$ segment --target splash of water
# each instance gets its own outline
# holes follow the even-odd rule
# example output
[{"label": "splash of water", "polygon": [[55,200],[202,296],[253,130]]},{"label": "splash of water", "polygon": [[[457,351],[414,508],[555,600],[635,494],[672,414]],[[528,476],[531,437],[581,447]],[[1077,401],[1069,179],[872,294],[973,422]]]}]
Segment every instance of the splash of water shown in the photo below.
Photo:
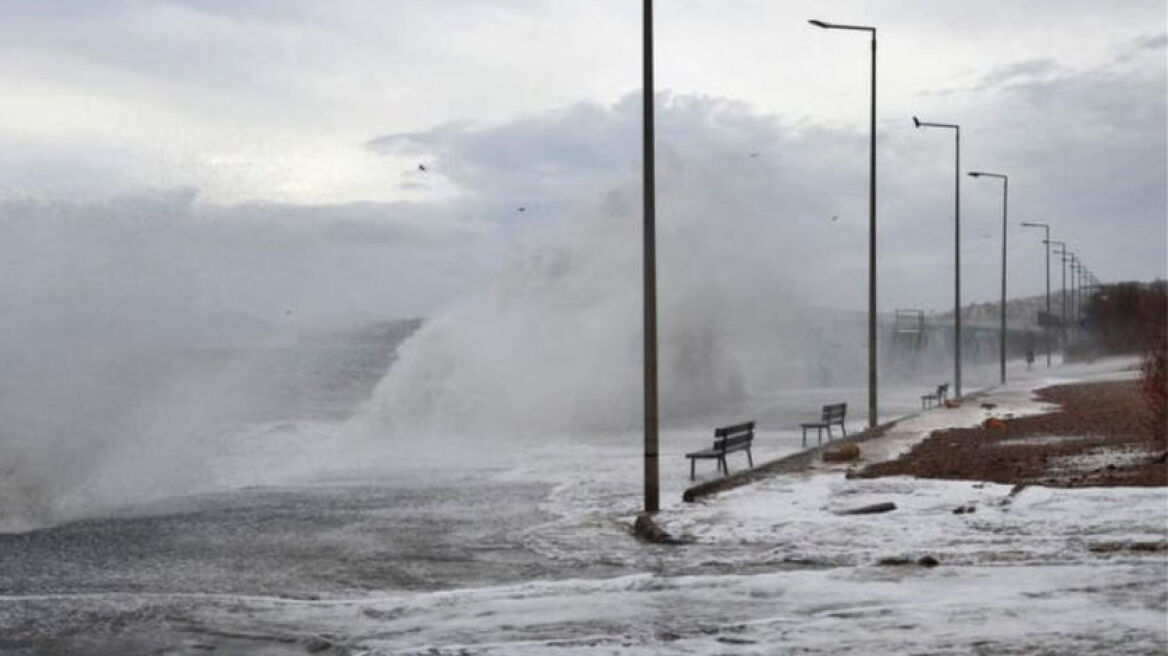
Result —
[{"label": "splash of water", "polygon": [[[531,238],[513,252],[497,279],[483,291],[428,323],[401,351],[401,359],[375,392],[370,421],[384,429],[456,433],[470,430],[543,431],[594,430],[635,426],[641,402],[640,227],[635,191],[614,192],[599,209]],[[663,417],[676,421],[740,401],[755,387],[769,385],[782,376],[801,375],[796,340],[783,338],[797,330],[795,309],[806,304],[792,275],[794,253],[781,222],[727,210],[725,201],[698,188],[664,196],[659,247],[660,356]]]}]

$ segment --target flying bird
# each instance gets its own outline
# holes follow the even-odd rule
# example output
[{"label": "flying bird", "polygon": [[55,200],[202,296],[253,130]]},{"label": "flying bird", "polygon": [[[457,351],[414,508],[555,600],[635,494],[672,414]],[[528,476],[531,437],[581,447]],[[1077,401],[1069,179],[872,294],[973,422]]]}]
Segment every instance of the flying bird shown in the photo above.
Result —
[{"label": "flying bird", "polygon": [[759,153],[755,152],[751,152],[749,156],[752,158],[754,158],[758,157]]},{"label": "flying bird", "polygon": [[831,221],[834,222],[838,220],[838,215],[835,215],[831,216]]},{"label": "flying bird", "polygon": [[525,212],[527,207],[521,206],[517,208],[518,213],[519,212]]},{"label": "flying bird", "polygon": [[422,164],[418,164],[418,170],[423,172],[427,171],[426,167]]}]

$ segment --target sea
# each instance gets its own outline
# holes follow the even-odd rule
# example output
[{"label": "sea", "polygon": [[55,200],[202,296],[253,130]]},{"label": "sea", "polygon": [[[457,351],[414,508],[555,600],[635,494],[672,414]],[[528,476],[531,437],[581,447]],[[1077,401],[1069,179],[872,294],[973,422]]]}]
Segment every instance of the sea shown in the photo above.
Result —
[{"label": "sea", "polygon": [[[711,576],[822,567],[774,560],[743,545],[731,550],[672,550],[640,544],[629,532],[642,500],[642,432],[620,413],[639,406],[639,394],[561,399],[555,380],[576,372],[547,370],[546,393],[511,397],[505,376],[453,401],[450,389],[476,379],[468,358],[441,360],[430,349],[453,349],[442,323],[400,319],[325,331],[277,345],[147,352],[101,362],[80,378],[75,370],[45,371],[5,390],[13,422],[24,416],[24,433],[12,428],[0,457],[0,654],[64,654],[505,653],[509,648],[481,644],[473,622],[445,614],[448,607],[483,604],[483,623],[510,595],[531,596],[531,587],[570,583],[579,592],[580,617],[540,617],[513,629],[513,645],[584,641],[621,631],[645,631],[589,621],[589,588],[608,585],[650,586],[643,577]],[[735,396],[714,407],[674,408],[662,427],[660,468],[663,506],[676,506],[691,480],[686,452],[708,446],[715,426],[753,419],[759,426],[753,454],[756,463],[799,451],[804,445],[797,423],[816,418],[823,403],[848,402],[848,431],[859,431],[866,425],[866,387],[829,380],[826,385],[738,386]],[[881,420],[919,411],[920,396],[948,379],[941,365],[926,373],[895,374],[881,391]],[[556,427],[545,409],[595,401],[601,421]],[[969,367],[966,390],[992,385],[998,371],[991,362]],[[416,626],[378,632],[368,625],[420,609]],[[723,623],[735,613],[694,603],[693,622]],[[323,624],[297,614],[306,608],[337,613]],[[698,462],[697,481],[718,476],[711,461]],[[628,384],[596,378],[601,386],[637,391],[638,380]],[[732,471],[746,467],[745,458],[730,458]],[[391,380],[398,367],[408,371],[407,380]]]}]

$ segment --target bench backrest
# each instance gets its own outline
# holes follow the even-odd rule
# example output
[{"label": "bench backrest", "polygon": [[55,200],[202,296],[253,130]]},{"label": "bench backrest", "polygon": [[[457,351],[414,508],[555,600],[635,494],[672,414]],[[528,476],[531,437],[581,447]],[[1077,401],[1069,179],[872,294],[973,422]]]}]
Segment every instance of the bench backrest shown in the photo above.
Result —
[{"label": "bench backrest", "polygon": [[937,391],[937,396],[940,397],[946,396],[949,387],[949,383],[945,383],[938,386]]},{"label": "bench backrest", "polygon": [[714,444],[714,449],[726,449],[753,441],[755,422],[752,421],[734,425],[715,429],[714,433],[715,437]]},{"label": "bench backrest", "polygon": [[846,403],[824,405],[822,409],[822,422],[842,422],[846,414]]}]

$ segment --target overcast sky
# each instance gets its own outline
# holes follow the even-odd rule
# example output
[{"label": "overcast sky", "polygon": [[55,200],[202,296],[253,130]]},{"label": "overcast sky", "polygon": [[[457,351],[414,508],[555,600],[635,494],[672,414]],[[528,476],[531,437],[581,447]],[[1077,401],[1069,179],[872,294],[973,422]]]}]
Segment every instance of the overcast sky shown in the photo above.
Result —
[{"label": "overcast sky", "polygon": [[[7,315],[26,314],[25,332],[102,316],[115,332],[125,328],[112,318],[134,308],[184,321],[185,313],[247,312],[268,319],[357,313],[378,316],[428,315],[484,283],[527,235],[565,225],[635,187],[640,177],[640,3],[633,0],[339,0],[0,0],[0,251]],[[813,18],[879,27],[879,176],[880,306],[944,309],[952,304],[952,132],[914,129],[910,117],[962,124],[962,168],[1005,172],[1010,178],[1011,295],[1039,293],[1043,289],[1041,232],[1018,228],[1019,221],[1044,221],[1105,281],[1164,277],[1166,264],[1166,10],[1163,0],[869,0],[865,1],[661,0],[655,10],[662,230],[669,231],[668,195],[700,187],[712,227],[687,249],[718,238],[717,226],[744,214],[788,226],[773,236],[775,258],[811,274],[820,305],[862,309],[866,300],[868,43],[863,33],[821,31],[805,23]],[[997,298],[1001,231],[1001,184],[962,177],[964,299],[986,302]],[[637,204],[631,203],[627,220],[639,226]]]}]

